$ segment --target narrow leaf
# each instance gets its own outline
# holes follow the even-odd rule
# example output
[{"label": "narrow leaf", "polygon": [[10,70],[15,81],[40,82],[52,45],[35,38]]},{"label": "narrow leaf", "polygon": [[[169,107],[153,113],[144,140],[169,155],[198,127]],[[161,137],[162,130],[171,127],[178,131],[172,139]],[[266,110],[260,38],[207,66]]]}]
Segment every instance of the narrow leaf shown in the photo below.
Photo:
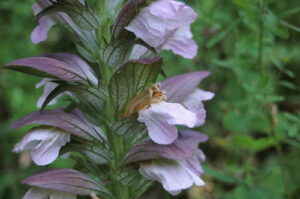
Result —
[{"label": "narrow leaf", "polygon": [[78,81],[82,79],[82,77],[78,70],[76,70],[71,66],[68,64],[58,60],[50,58],[44,57],[35,57],[31,58],[28,58],[17,60],[8,64],[2,67],[12,70],[14,70],[29,74],[43,77],[58,78],[69,82],[73,82]]},{"label": "narrow leaf", "polygon": [[84,195],[89,196],[94,193],[99,195],[106,196],[110,196],[109,192],[101,185],[96,182],[86,175],[78,171],[71,169],[55,169],[47,171],[29,177],[21,183],[40,188],[70,193],[78,195]]},{"label": "narrow leaf", "polygon": [[52,110],[45,110],[41,112],[39,111],[34,112],[26,116],[15,122],[12,126],[12,128],[18,128],[29,125],[36,124],[56,127],[66,131],[76,136],[80,137],[84,139],[93,141],[94,139],[98,140],[100,139],[96,132],[84,121],[79,117],[73,114],[69,113],[67,113],[59,109],[56,109]]}]

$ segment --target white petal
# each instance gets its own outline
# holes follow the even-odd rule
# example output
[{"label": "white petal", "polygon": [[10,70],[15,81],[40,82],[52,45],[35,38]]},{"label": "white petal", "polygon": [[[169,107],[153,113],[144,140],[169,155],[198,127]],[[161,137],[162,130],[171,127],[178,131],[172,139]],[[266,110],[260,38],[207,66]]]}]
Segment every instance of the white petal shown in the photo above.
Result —
[{"label": "white petal", "polygon": [[75,199],[77,198],[76,195],[74,195],[69,193],[59,192],[55,192],[50,195],[50,199]]},{"label": "white petal", "polygon": [[42,189],[36,188],[33,188],[29,189],[23,197],[22,199],[46,199],[46,198],[49,194],[49,190]]},{"label": "white petal", "polygon": [[159,114],[155,114],[157,113],[151,111],[151,109],[146,109],[139,111],[139,114],[138,121],[143,122],[146,124],[150,138],[155,142],[159,144],[170,144],[177,139],[178,135],[178,131],[176,127],[169,124],[168,124],[164,115]]},{"label": "white petal", "polygon": [[13,151],[16,152],[20,152],[26,150],[31,150],[31,156],[33,161],[38,165],[47,165],[51,163],[58,157],[60,148],[70,141],[70,134],[64,132],[60,130],[53,128],[36,128],[29,132],[25,135],[21,142],[20,142],[15,146]]},{"label": "white petal", "polygon": [[160,102],[161,103],[153,104],[149,107],[139,111],[138,121],[143,122],[146,124],[150,138],[155,142],[159,144],[170,144],[177,139],[178,135],[178,129],[173,125],[183,125],[187,126],[191,128],[197,124],[197,115],[183,107],[181,104],[176,103],[172,103]]},{"label": "white petal", "polygon": [[203,153],[199,150],[197,150],[194,156],[185,160],[182,160],[178,161],[179,164],[186,169],[190,176],[193,180],[194,184],[198,186],[202,186],[205,184],[203,180],[199,177],[203,174],[203,169],[201,164],[202,158],[201,160],[199,156],[201,152],[202,155]]},{"label": "white petal", "polygon": [[[36,88],[44,87],[44,90],[42,96],[38,99],[37,106],[39,108],[41,108],[44,102],[48,96],[58,85],[58,84],[51,82],[51,79],[45,78],[44,79],[37,84],[36,83]],[[58,95],[57,97],[52,100],[49,104],[50,105],[56,104],[59,97],[63,96],[62,95]]]},{"label": "white petal", "polygon": [[193,181],[188,172],[181,165],[174,161],[162,160],[154,160],[150,163],[142,163],[139,170],[141,174],[145,177],[149,179],[157,180],[158,181],[163,185],[164,189],[172,194],[178,194],[181,190],[186,189],[192,186],[193,185]]},{"label": "white petal", "polygon": [[214,94],[210,92],[204,91],[200,89],[195,89],[194,92],[193,92],[184,99],[182,103],[187,109],[193,112],[197,115],[197,125],[195,126],[199,126],[203,124],[204,124],[206,116],[206,112],[203,105],[202,101],[209,100],[213,98],[214,96]]},{"label": "white petal", "polygon": [[155,115],[159,115],[164,116],[168,123],[172,125],[184,125],[190,128],[194,127],[197,121],[196,115],[192,112],[185,108],[185,107],[178,103],[174,103],[160,102],[161,103],[154,104],[149,108]]}]

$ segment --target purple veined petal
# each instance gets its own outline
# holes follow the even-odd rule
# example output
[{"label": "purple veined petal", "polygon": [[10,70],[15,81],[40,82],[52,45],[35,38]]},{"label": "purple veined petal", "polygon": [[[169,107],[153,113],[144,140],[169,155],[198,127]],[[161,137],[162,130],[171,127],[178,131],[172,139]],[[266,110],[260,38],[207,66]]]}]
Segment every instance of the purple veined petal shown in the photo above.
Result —
[{"label": "purple veined petal", "polygon": [[80,72],[64,62],[55,59],[44,57],[34,57],[32,58],[27,58],[14,61],[9,64],[5,65],[4,68],[12,69],[17,70],[23,71],[30,70],[34,69],[35,70],[46,73],[50,75],[55,76],[63,80],[70,82],[74,82],[79,81],[84,79],[84,78]]},{"label": "purple veined petal", "polygon": [[[47,78],[45,78],[42,80],[37,84],[36,83],[36,88],[44,87],[43,93],[41,97],[38,99],[37,106],[39,108],[41,108],[48,95],[59,85],[51,81],[51,79]],[[59,97],[63,95],[59,95],[48,104],[49,105],[51,105],[56,104]]]},{"label": "purple veined petal", "polygon": [[186,170],[186,168],[182,166],[178,163],[176,161],[164,160],[154,160],[149,163],[142,163],[140,166],[140,173],[145,177],[149,179],[156,180],[160,182],[163,185],[164,189],[173,195],[179,194],[181,190],[189,188],[195,183],[199,186],[204,185],[204,183],[200,178],[195,181],[194,177],[196,176],[191,176],[190,171]]},{"label": "purple veined petal", "polygon": [[174,76],[165,80],[165,81],[161,82],[161,90],[165,92],[167,99],[168,102],[176,103],[180,103],[197,88],[201,81],[205,78],[210,75],[210,73],[206,71],[202,71],[200,72],[193,72],[180,75]]},{"label": "purple veined petal", "polygon": [[63,130],[74,135],[82,138],[88,140],[97,140],[101,139],[97,133],[91,127],[81,120],[78,116],[68,113],[65,112],[59,109],[56,109],[52,110],[45,110],[41,112],[39,111],[34,112],[26,116],[15,122],[12,126],[12,128],[20,128],[24,126],[35,124],[55,127]]},{"label": "purple veined petal", "polygon": [[168,145],[162,145],[155,143],[151,141],[147,141],[138,145],[134,146],[128,153],[125,158],[128,164],[129,163],[140,162],[142,161],[154,159],[160,159],[162,158],[172,160],[181,160],[185,159],[194,155],[194,151],[190,146],[178,139],[179,140],[175,140],[172,144]]},{"label": "purple veined petal", "polygon": [[103,187],[86,175],[78,171],[71,169],[54,169],[50,170],[31,176],[26,179],[21,183],[39,188],[62,192],[70,193],[72,194],[89,196],[95,193],[101,192],[104,193],[105,191]]},{"label": "purple veined petal", "polygon": [[[48,33],[53,25],[55,24],[53,20],[49,17],[47,16],[45,16],[39,19],[39,25],[35,28],[31,34],[31,39],[32,43],[37,44],[46,40],[47,40]],[[42,9],[37,3],[32,6],[32,9],[35,15],[39,13]]]},{"label": "purple veined petal", "polygon": [[90,66],[82,59],[78,56],[74,54],[68,53],[53,53],[51,54],[47,54],[43,56],[59,60],[66,63],[67,64],[77,70],[81,73],[81,76],[85,77],[92,83],[96,85],[98,84],[98,80],[92,70]]},{"label": "purple veined petal", "polygon": [[16,144],[13,151],[16,152],[20,152],[26,150],[30,150],[32,159],[36,164],[40,166],[47,165],[51,163],[56,160],[59,155],[59,152],[62,146],[71,141],[70,140],[70,134],[55,128],[35,128],[27,133],[24,137],[20,142]]},{"label": "purple veined petal", "polygon": [[180,130],[179,132],[179,136],[178,140],[179,140],[184,143],[184,144],[188,146],[194,151],[197,149],[198,149],[198,145],[201,143],[208,142],[206,141],[210,138],[208,136],[199,132],[191,130]]}]

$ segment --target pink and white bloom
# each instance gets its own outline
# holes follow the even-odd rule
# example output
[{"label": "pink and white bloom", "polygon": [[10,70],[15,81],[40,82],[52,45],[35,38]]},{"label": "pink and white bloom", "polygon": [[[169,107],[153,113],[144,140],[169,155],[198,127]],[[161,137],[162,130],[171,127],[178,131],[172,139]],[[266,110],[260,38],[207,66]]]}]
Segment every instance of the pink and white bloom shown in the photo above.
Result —
[{"label": "pink and white bloom", "polygon": [[56,128],[49,128],[41,127],[39,128],[35,128],[28,132],[20,142],[16,144],[13,150],[15,152],[21,152],[26,150],[30,150],[32,159],[36,164],[40,166],[47,165],[53,162],[59,156],[59,152],[62,146],[71,141],[70,140],[70,134]]},{"label": "pink and white bloom", "polygon": [[163,186],[165,190],[174,195],[178,194],[181,190],[189,188],[194,185],[198,186],[202,186],[205,184],[200,177],[203,173],[201,162],[205,161],[205,156],[202,151],[198,149],[199,143],[207,141],[208,137],[200,133],[187,130],[185,131],[181,131],[179,138],[171,145],[160,145],[150,141],[141,144],[134,147],[127,155],[127,162],[140,162],[140,173],[146,178],[160,182]]},{"label": "pink and white bloom", "polygon": [[132,32],[139,38],[158,51],[165,50],[172,50],[174,53],[190,59],[196,56],[198,47],[194,40],[191,38],[193,37],[190,29],[190,25],[195,21],[198,15],[191,7],[187,6],[182,2],[180,2],[173,0],[158,0],[153,2],[147,7],[141,9],[139,13],[131,22],[126,28],[128,30]]},{"label": "pink and white bloom", "polygon": [[146,91],[140,94],[133,99],[128,106],[125,115],[127,117],[138,111],[138,121],[146,124],[150,138],[155,142],[159,144],[170,144],[176,140],[178,136],[178,131],[175,125],[182,125],[191,128],[202,125],[205,121],[206,113],[202,101],[213,99],[214,94],[210,92],[204,91],[197,88],[200,82],[209,75],[209,72],[194,72],[172,77],[150,88]]},{"label": "pink and white bloom", "polygon": [[[48,34],[53,25],[55,25],[55,22],[48,16],[44,16],[39,19],[39,25],[35,28],[31,34],[31,40],[33,44],[37,44],[47,40]],[[42,9],[36,2],[32,7],[32,8],[34,15],[36,15],[43,10]]]},{"label": "pink and white bloom", "polygon": [[42,199],[46,198],[53,199],[75,199],[77,198],[76,195],[64,192],[57,191],[45,189],[37,188],[30,188],[23,197],[22,199]]},{"label": "pink and white bloom", "polygon": [[[57,83],[52,82],[52,79],[47,78],[43,78],[40,82],[36,84],[36,88],[39,88],[44,87],[42,96],[38,99],[37,106],[39,108],[41,108],[43,104],[48,96],[58,85]],[[51,101],[48,105],[52,105],[57,103],[59,97],[63,96],[61,95],[59,95]]]}]

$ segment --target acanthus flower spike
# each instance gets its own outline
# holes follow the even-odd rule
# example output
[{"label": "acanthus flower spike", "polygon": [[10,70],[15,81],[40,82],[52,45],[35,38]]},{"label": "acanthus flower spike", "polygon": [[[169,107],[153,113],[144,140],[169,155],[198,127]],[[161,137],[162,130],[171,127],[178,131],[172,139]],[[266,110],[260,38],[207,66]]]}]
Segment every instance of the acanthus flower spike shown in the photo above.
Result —
[{"label": "acanthus flower spike", "polygon": [[[201,178],[203,173],[202,164],[206,157],[198,147],[199,143],[206,142],[209,137],[191,130],[183,130],[183,128],[194,128],[204,124],[206,115],[203,102],[214,98],[214,93],[198,89],[200,82],[210,74],[205,71],[193,72],[158,81],[160,74],[166,74],[163,68],[163,58],[156,54],[163,50],[169,50],[188,59],[194,58],[197,54],[197,45],[193,39],[190,26],[196,19],[198,15],[193,9],[182,2],[173,0],[105,0],[101,1],[87,0],[37,0],[33,9],[39,24],[30,37],[35,44],[46,40],[52,25],[62,25],[74,43],[80,56],[69,53],[52,53],[14,61],[2,67],[44,78],[35,87],[44,87],[44,92],[37,104],[41,109],[25,116],[13,124],[12,129],[36,124],[14,148],[14,152],[30,151],[32,160],[39,166],[49,165],[59,157],[73,159],[75,169],[59,169],[51,170],[34,175],[24,180],[23,183],[31,187],[22,199],[74,199],[78,198],[107,199],[136,199],[149,188],[153,180],[160,182],[165,190],[174,195],[194,185],[201,186],[205,184]],[[54,109],[46,109],[47,104],[55,104],[59,96],[65,95],[66,106]]]}]

